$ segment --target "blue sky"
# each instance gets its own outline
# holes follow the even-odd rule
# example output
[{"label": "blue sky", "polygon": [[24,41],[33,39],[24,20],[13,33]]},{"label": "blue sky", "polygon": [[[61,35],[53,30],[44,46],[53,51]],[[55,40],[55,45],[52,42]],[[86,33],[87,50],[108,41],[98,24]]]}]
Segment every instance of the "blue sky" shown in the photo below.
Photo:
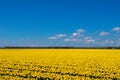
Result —
[{"label": "blue sky", "polygon": [[119,37],[120,31],[120,0],[1,0],[0,3],[0,46],[5,46],[9,45],[16,46],[51,46],[55,45],[60,46],[73,46],[71,45],[78,46],[119,46],[120,42],[120,35]]}]

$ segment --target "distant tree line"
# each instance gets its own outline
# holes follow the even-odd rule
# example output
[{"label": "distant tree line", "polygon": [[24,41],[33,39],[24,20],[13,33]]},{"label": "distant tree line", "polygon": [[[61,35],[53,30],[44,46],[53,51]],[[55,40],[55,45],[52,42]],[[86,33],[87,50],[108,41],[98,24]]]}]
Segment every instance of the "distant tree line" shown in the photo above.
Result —
[{"label": "distant tree line", "polygon": [[120,47],[68,47],[70,46],[63,47],[59,46],[58,48],[58,46],[50,47],[52,46],[48,47],[34,47],[30,46],[30,47],[23,46],[17,47],[19,46],[6,46],[4,47],[0,47],[0,48],[5,49],[120,49]]}]

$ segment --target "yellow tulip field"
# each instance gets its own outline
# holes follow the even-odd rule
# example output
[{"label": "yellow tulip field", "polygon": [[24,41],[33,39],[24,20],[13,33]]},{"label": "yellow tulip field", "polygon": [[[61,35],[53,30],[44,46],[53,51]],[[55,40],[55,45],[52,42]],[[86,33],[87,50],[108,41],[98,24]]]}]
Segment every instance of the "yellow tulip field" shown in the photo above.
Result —
[{"label": "yellow tulip field", "polygon": [[0,49],[0,80],[120,80],[120,50],[106,49]]}]

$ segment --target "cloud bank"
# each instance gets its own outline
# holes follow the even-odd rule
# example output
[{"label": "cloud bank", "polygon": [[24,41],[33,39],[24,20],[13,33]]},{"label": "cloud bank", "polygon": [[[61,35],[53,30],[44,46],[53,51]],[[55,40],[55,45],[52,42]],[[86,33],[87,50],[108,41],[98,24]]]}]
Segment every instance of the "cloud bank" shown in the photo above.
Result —
[{"label": "cloud bank", "polygon": [[[105,31],[97,32],[93,34],[88,34],[86,30],[82,29],[78,29],[74,32],[70,34],[72,35],[64,34],[58,34],[54,36],[48,38],[48,39],[53,40],[57,40],[62,38],[62,41],[60,41],[64,43],[62,44],[69,43],[74,43],[78,46],[84,45],[85,46],[89,45],[90,46],[120,46],[120,36],[117,36],[117,37],[113,35],[117,33],[118,35],[120,34],[118,32],[120,32],[120,27],[113,27],[115,28],[111,29],[111,31]],[[117,32],[116,33],[115,33],[113,32]],[[97,36],[94,36],[95,35]]]}]

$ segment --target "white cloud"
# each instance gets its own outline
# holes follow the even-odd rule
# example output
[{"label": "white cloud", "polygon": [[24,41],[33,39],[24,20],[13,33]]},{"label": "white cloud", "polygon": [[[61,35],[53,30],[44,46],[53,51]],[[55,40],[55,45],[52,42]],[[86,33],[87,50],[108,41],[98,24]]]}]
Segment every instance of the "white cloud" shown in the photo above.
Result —
[{"label": "white cloud", "polygon": [[86,31],[83,29],[79,29],[78,28],[77,33],[84,33]]},{"label": "white cloud", "polygon": [[71,38],[68,38],[63,41],[68,42],[78,42],[78,39],[74,38],[70,39]]},{"label": "white cloud", "polygon": [[58,38],[55,36],[47,38],[49,39],[53,39],[54,40]]},{"label": "white cloud", "polygon": [[109,40],[101,40],[95,41],[95,44],[98,46],[107,47],[115,45],[115,41],[113,40],[107,39]]},{"label": "white cloud", "polygon": [[89,39],[85,41],[88,43],[94,43],[96,41],[92,39]]},{"label": "white cloud", "polygon": [[79,37],[80,35],[80,33],[73,33],[72,36],[75,37]]},{"label": "white cloud", "polygon": [[57,34],[56,37],[60,38],[68,36],[65,34]]},{"label": "white cloud", "polygon": [[105,43],[109,44],[113,44],[115,42],[111,40],[105,40]]},{"label": "white cloud", "polygon": [[88,36],[90,37],[85,37],[84,40],[86,43],[94,43],[95,41],[95,40],[91,38],[93,37]]},{"label": "white cloud", "polygon": [[57,34],[57,35],[47,38],[53,40],[54,40],[65,37],[68,35],[64,34]]},{"label": "white cloud", "polygon": [[77,39],[71,39],[72,42],[77,42],[79,40]]},{"label": "white cloud", "polygon": [[120,27],[116,27],[112,29],[112,31],[119,32],[120,32]]},{"label": "white cloud", "polygon": [[99,36],[100,35],[101,36],[105,36],[109,35],[109,32],[100,32]]},{"label": "white cloud", "polygon": [[81,29],[77,29],[79,30],[76,30],[76,32],[72,33],[73,34],[69,37],[80,37],[83,32],[84,34],[85,30]]}]

